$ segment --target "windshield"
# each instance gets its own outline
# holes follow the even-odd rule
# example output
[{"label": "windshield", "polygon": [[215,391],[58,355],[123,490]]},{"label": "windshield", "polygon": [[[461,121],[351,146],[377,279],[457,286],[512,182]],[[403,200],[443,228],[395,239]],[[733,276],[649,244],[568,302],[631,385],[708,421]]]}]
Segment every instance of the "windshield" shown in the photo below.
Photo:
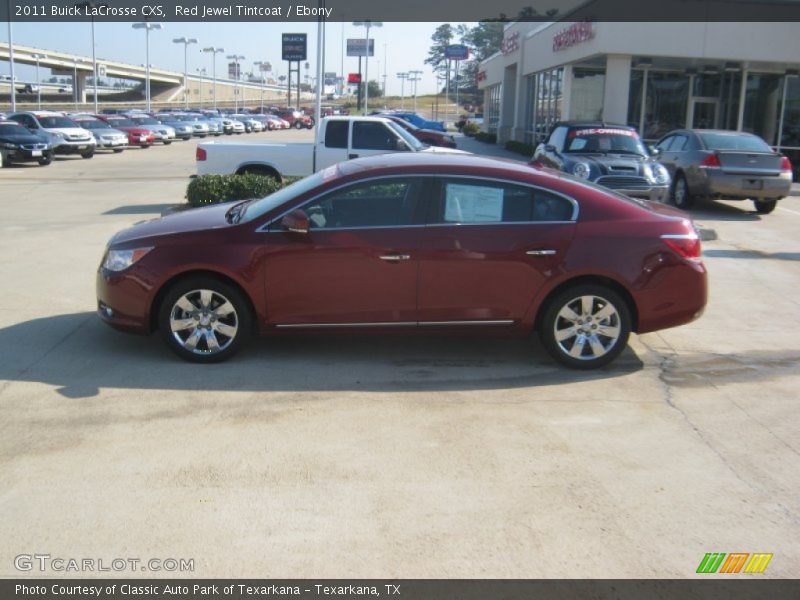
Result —
[{"label": "windshield", "polygon": [[135,121],[140,124],[153,125],[160,125],[159,121],[153,118],[143,117],[134,117]]},{"label": "windshield", "polygon": [[77,124],[72,120],[65,117],[55,116],[41,116],[37,118],[42,128],[78,128]]},{"label": "windshield", "polygon": [[248,205],[240,220],[246,222],[257,218],[276,208],[285,202],[295,197],[303,194],[311,190],[325,181],[329,180],[337,175],[337,167],[333,166],[318,172],[305,178],[299,180],[271,194]]},{"label": "windshield", "polygon": [[111,129],[111,126],[104,122],[98,121],[87,120],[85,121],[77,121],[78,124],[85,129],[91,130],[94,129]]},{"label": "windshield", "polygon": [[589,128],[573,128],[568,133],[564,151],[568,153],[614,153],[633,154],[649,156],[637,133],[633,130],[618,128]]},{"label": "windshield", "polygon": [[17,135],[22,134],[29,134],[28,130],[23,126],[12,121],[0,121],[0,135],[15,134]]},{"label": "windshield", "polygon": [[111,119],[107,121],[110,124],[115,127],[121,126],[130,127],[135,127],[137,124],[129,119],[123,118],[114,118],[116,119]]},{"label": "windshield", "polygon": [[388,124],[413,150],[420,151],[428,147],[401,127],[401,126],[390,120],[389,119]]},{"label": "windshield", "polygon": [[728,150],[758,152],[767,152],[772,153],[772,149],[761,139],[755,136],[743,134],[711,133],[700,133],[699,136],[707,148],[711,150],[719,150],[723,151]]}]

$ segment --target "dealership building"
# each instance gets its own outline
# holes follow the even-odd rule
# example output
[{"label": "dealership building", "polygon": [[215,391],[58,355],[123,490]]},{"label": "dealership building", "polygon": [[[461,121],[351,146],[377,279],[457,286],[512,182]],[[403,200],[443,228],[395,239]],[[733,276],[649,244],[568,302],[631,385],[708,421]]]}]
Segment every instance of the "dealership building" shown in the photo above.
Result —
[{"label": "dealership building", "polygon": [[772,146],[790,156],[796,167],[800,160],[800,23],[678,22],[559,22],[544,23],[516,22],[506,26],[501,50],[481,63],[477,83],[484,93],[484,129],[497,135],[498,143],[514,140],[535,145],[545,140],[553,124],[560,120],[596,120],[633,125],[645,140],[654,141],[672,129],[685,127],[730,129],[757,133]]}]

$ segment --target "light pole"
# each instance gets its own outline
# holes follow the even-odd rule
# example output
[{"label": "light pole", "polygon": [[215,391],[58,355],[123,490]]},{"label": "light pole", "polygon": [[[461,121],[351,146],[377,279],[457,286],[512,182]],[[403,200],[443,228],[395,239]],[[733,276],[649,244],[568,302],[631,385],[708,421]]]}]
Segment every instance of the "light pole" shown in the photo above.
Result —
[{"label": "light pole", "polygon": [[73,88],[74,106],[76,113],[78,110],[78,96],[77,87],[78,89],[77,80],[78,82],[77,75],[77,69],[78,61],[77,57],[73,57],[73,63],[74,68],[73,77],[73,83],[72,81]]},{"label": "light pole", "polygon": [[174,38],[172,43],[179,43],[184,44],[184,85],[185,107],[187,110],[189,106],[188,85],[188,46],[192,44],[197,44],[198,40],[194,38],[179,37],[181,38]]},{"label": "light pole", "polygon": [[234,112],[236,113],[238,110],[238,97],[239,83],[240,70],[239,61],[245,59],[245,56],[233,54],[234,55],[227,55],[226,58],[234,61],[235,67],[235,73],[234,96]]},{"label": "light pole", "polygon": [[383,96],[385,100],[386,94],[387,72],[388,68],[387,55],[387,44],[385,41],[383,45],[384,46],[384,50],[383,73],[382,77],[383,83]]},{"label": "light pole", "polygon": [[203,80],[207,73],[207,68],[197,68],[196,70],[198,74],[199,78],[199,95],[200,97],[199,102],[199,106],[202,111],[203,107]]},{"label": "light pole", "polygon": [[254,61],[254,66],[258,67],[259,71],[261,74],[261,91],[260,98],[261,114],[264,114],[264,98],[265,76],[266,72],[271,69],[271,63],[267,61]]},{"label": "light pole", "polygon": [[[16,113],[16,87],[14,59],[13,33],[11,20],[9,15],[8,28],[9,57],[10,65],[11,91],[10,95],[11,101],[11,111]],[[9,0],[8,10],[8,14],[11,15],[11,5]]]},{"label": "light pole", "polygon": [[146,100],[146,108],[147,112],[151,112],[150,73],[149,46],[149,36],[151,30],[161,30],[163,27],[161,23],[138,22],[131,25],[133,29],[144,29],[146,33],[146,80],[145,84]]},{"label": "light pole", "polygon": [[397,78],[401,79],[401,109],[404,109],[404,86],[405,82],[409,75],[407,72],[401,72],[396,74]]},{"label": "light pole", "polygon": [[213,90],[213,100],[214,102],[213,107],[216,111],[217,107],[216,82],[216,54],[225,52],[224,48],[207,47],[202,49],[202,52],[207,53],[212,53],[213,57],[212,64]]},{"label": "light pole", "polygon": [[417,83],[420,79],[419,75],[423,74],[423,71],[417,70],[407,72],[414,77],[409,77],[409,81],[413,82],[413,101],[414,113],[417,109]]},{"label": "light pole", "polygon": [[92,9],[91,14],[91,43],[92,41],[93,85],[94,113],[98,114],[98,75],[96,55],[95,30],[94,14],[98,8],[106,8],[109,6],[107,3],[96,0],[85,0],[74,5],[78,8],[82,8],[85,13],[88,9]]},{"label": "light pole", "polygon": [[40,60],[47,59],[47,55],[36,53],[31,54],[36,63],[36,70],[37,92],[37,109],[41,111],[41,86],[39,66],[40,66]]},{"label": "light pole", "polygon": [[369,31],[371,27],[382,27],[383,23],[378,21],[357,21],[352,24],[357,27],[361,26],[366,27],[364,53],[365,59],[365,84],[364,107],[364,115],[368,114],[369,85],[368,70],[369,46]]}]

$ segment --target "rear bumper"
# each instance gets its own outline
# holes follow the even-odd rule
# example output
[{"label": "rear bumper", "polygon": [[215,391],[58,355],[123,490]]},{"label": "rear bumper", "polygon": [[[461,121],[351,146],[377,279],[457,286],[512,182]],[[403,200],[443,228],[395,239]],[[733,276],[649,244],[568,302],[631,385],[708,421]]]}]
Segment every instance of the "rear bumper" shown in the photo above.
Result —
[{"label": "rear bumper", "polygon": [[658,276],[653,278],[658,284],[636,291],[635,296],[639,318],[637,333],[644,333],[677,326],[692,322],[702,315],[707,303],[708,293],[707,270],[702,262],[685,261],[665,252],[653,263],[658,265]]},{"label": "rear bumper", "polygon": [[791,173],[782,173],[778,176],[771,176],[725,173],[719,169],[699,169],[690,183],[690,192],[696,195],[733,199],[780,199],[790,194],[792,179]]}]

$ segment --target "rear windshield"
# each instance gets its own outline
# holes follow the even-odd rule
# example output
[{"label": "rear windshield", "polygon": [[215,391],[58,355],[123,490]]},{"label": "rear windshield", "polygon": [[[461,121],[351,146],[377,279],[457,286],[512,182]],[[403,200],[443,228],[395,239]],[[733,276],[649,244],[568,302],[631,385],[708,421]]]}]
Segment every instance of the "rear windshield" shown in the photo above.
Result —
[{"label": "rear windshield", "polygon": [[569,129],[565,146],[565,153],[612,153],[635,154],[646,156],[648,155],[637,133],[633,130],[618,128],[602,128],[584,127]]},{"label": "rear windshield", "polygon": [[65,117],[55,116],[41,116],[37,119],[42,128],[78,128],[77,124],[72,120]]},{"label": "rear windshield", "polygon": [[772,152],[772,150],[762,139],[755,136],[743,134],[711,133],[701,133],[698,134],[707,149],[724,151],[726,150],[760,152]]},{"label": "rear windshield", "polygon": [[161,123],[160,122],[153,118],[141,117],[135,117],[135,121],[140,124],[154,125],[158,125]]}]

